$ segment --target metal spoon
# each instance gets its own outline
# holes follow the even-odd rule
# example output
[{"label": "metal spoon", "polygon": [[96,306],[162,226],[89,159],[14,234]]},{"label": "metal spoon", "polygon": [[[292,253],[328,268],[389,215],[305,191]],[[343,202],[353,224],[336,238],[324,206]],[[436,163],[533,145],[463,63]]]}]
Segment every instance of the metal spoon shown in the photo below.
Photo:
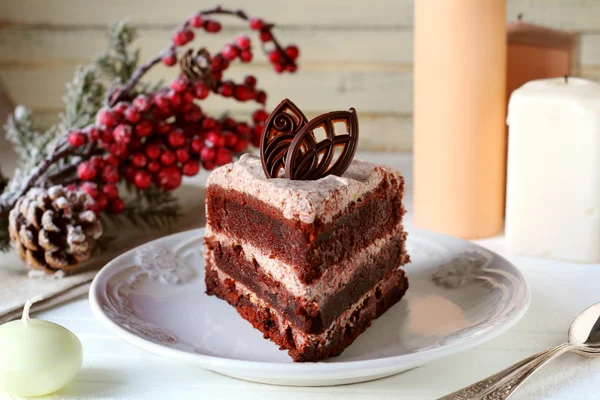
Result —
[{"label": "metal spoon", "polygon": [[439,400],[456,400],[479,399],[483,400],[492,399],[497,400],[509,398],[519,386],[535,372],[550,361],[568,351],[573,351],[579,354],[590,356],[600,355],[600,302],[588,308],[575,318],[569,329],[568,336],[568,342],[538,353],[476,383],[441,398]]}]

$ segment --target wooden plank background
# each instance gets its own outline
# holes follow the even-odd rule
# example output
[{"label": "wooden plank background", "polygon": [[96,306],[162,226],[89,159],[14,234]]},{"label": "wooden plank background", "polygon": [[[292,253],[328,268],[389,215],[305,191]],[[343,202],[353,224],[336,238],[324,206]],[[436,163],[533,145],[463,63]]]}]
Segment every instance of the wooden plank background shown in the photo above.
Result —
[{"label": "wooden plank background", "polygon": [[[260,86],[268,89],[271,107],[284,97],[290,97],[312,116],[328,110],[354,106],[359,110],[361,123],[361,148],[373,150],[410,150],[412,145],[412,115],[413,7],[412,0],[384,0],[352,2],[345,0],[307,0],[295,2],[270,0],[256,0],[250,3],[241,0],[223,2],[228,7],[243,7],[248,13],[278,23],[277,36],[285,43],[297,43],[301,49],[301,66],[298,74],[280,76],[271,72],[270,65],[258,54],[254,63],[247,69],[233,67],[227,72],[235,79],[250,71],[258,77]],[[45,125],[54,121],[62,106],[61,99],[64,94],[64,84],[71,79],[75,66],[87,63],[103,50],[106,24],[126,17],[141,30],[137,43],[142,49],[142,59],[150,57],[167,44],[174,26],[193,11],[213,6],[211,1],[174,0],[168,2],[153,0],[2,0],[0,4],[0,79],[15,103],[23,103],[35,109],[39,123]],[[526,21],[569,30],[580,34],[580,76],[600,80],[600,0],[508,0],[508,20],[522,12]],[[223,16],[224,32],[218,35],[201,35],[194,43],[217,49],[240,32],[246,31],[245,25]],[[248,110],[248,105],[217,99],[212,99],[203,104],[204,109],[218,111],[230,109],[237,115]],[[172,77],[172,72],[159,66],[149,75],[150,79]]]}]

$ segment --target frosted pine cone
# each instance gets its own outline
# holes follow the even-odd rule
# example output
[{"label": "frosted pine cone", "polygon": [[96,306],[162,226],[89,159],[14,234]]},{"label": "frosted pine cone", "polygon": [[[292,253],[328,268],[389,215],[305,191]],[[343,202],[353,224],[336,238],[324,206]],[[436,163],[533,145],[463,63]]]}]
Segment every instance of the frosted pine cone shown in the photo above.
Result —
[{"label": "frosted pine cone", "polygon": [[102,234],[102,226],[95,213],[86,207],[93,201],[88,194],[82,191],[70,191],[59,185],[48,189],[36,188],[30,189],[28,193],[19,199],[9,215],[9,231],[12,243],[18,249],[20,258],[32,269],[53,273],[59,270],[72,271],[82,262],[88,259],[91,253],[92,239],[98,239]]}]

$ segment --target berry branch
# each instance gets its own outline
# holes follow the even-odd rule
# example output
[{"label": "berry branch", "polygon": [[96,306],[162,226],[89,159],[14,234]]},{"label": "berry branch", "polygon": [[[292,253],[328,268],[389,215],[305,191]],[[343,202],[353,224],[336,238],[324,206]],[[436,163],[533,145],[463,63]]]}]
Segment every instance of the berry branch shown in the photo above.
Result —
[{"label": "berry branch", "polygon": [[58,140],[58,141],[49,155],[43,159],[40,163],[31,173],[20,190],[7,201],[0,204],[0,218],[6,217],[10,211],[14,206],[19,198],[26,194],[37,182],[45,173],[49,168],[57,162],[73,154],[76,150],[75,148],[68,146],[64,147],[59,151],[58,149],[61,142],[64,143],[64,137]]},{"label": "berry branch", "polygon": [[[240,35],[214,53],[203,47],[194,49],[186,46],[195,39],[194,29],[202,29],[208,33],[219,33],[223,27],[213,16],[228,15],[247,21],[250,29],[259,33],[262,48],[276,73],[296,72],[299,49],[294,45],[283,47],[273,34],[274,24],[249,16],[243,11],[218,6],[192,14],[173,33],[171,44],[145,63],[138,65],[140,51],[129,48],[136,35],[135,29],[122,22],[110,27],[107,50],[87,68],[79,68],[65,98],[66,108],[60,123],[42,134],[34,130],[31,120],[31,112],[23,107],[17,109],[7,125],[7,135],[20,155],[19,168],[0,196],[0,250],[5,249],[9,238],[21,250],[20,254],[27,263],[36,258],[36,265],[50,271],[64,265],[72,268],[89,256],[88,243],[101,239],[99,231],[82,231],[76,223],[60,234],[47,232],[35,218],[45,211],[71,222],[74,216],[61,211],[66,199],[77,199],[78,212],[90,221],[100,219],[107,226],[128,222],[136,226],[158,229],[170,227],[181,214],[181,207],[171,191],[181,186],[184,176],[194,176],[202,169],[208,170],[229,163],[251,145],[258,146],[268,114],[265,108],[267,94],[251,74],[236,82],[223,76],[233,62],[250,63],[253,59],[252,41],[248,35]],[[225,113],[218,117],[209,116],[201,107],[202,101],[213,94],[241,102],[255,101],[260,107],[251,113],[247,121],[233,119]],[[141,81],[147,72],[161,62],[169,68],[180,64],[180,70],[168,86]],[[68,240],[59,236],[70,230],[74,236]],[[25,213],[18,205],[26,203],[32,208]],[[82,250],[74,257],[75,248]],[[67,242],[74,246],[62,248]],[[42,204],[44,210],[34,210]]]},{"label": "berry branch", "polygon": [[160,52],[154,57],[136,69],[127,82],[123,85],[112,89],[107,96],[107,105],[112,106],[129,95],[145,74],[153,67],[162,61],[170,67],[176,63],[178,48],[189,43],[195,36],[191,28],[203,28],[209,33],[219,33],[222,28],[221,23],[204,17],[211,15],[228,15],[235,16],[243,20],[248,21],[251,29],[260,31],[260,38],[263,44],[269,42],[273,43],[275,51],[268,53],[269,59],[274,65],[276,72],[281,73],[287,68],[287,72],[295,72],[297,68],[295,61],[299,54],[298,48],[294,45],[284,49],[271,31],[276,25],[272,23],[265,23],[261,18],[251,18],[242,10],[233,10],[224,8],[220,5],[210,9],[203,10],[185,20],[176,31],[171,44]]}]

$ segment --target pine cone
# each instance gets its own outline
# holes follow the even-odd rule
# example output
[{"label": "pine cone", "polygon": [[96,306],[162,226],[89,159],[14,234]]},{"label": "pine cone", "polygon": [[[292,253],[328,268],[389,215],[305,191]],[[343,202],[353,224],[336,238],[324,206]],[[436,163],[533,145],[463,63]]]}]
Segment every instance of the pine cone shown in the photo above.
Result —
[{"label": "pine cone", "polygon": [[9,231],[12,243],[18,249],[20,258],[32,269],[53,273],[59,270],[72,271],[82,262],[89,258],[92,246],[91,239],[98,239],[102,234],[102,226],[95,213],[87,209],[87,205],[92,201],[88,194],[82,191],[70,191],[59,185],[48,189],[36,188],[30,189],[28,193],[19,199],[9,215]]},{"label": "pine cone", "polygon": [[211,58],[209,53],[205,48],[201,48],[195,54],[193,49],[188,49],[185,54],[181,57],[180,64],[182,74],[186,76],[191,81],[200,80],[206,83],[209,88],[214,89],[217,83],[213,75],[210,63]]}]

